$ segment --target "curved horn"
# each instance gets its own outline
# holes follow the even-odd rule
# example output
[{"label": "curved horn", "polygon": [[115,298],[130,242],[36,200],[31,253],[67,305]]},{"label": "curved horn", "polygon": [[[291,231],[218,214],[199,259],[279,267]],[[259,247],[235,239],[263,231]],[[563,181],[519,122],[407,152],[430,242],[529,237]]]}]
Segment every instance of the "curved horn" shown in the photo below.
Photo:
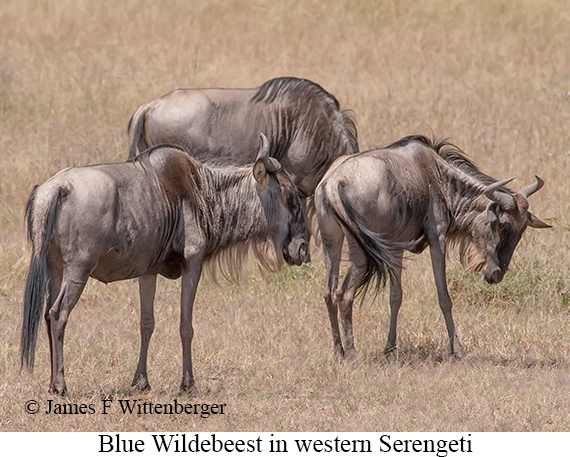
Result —
[{"label": "curved horn", "polygon": [[509,179],[501,181],[488,185],[484,190],[484,195],[491,200],[499,204],[502,209],[506,211],[513,207],[515,203],[513,196],[506,193],[498,190],[499,189],[515,179],[514,177]]},{"label": "curved horn", "polygon": [[268,157],[269,155],[269,142],[266,136],[262,133],[260,133],[260,135],[262,143],[259,150],[256,160],[260,159],[264,159]]},{"label": "curved horn", "polygon": [[539,176],[535,175],[537,182],[525,187],[519,191],[519,193],[528,199],[531,195],[539,190],[543,187],[544,183],[544,182]]},{"label": "curved horn", "polygon": [[270,148],[268,139],[263,133],[259,133],[262,141],[262,144],[259,151],[257,157],[256,161],[260,159],[263,161],[267,171],[273,173],[280,170],[282,167],[278,160],[272,157],[269,157]]}]

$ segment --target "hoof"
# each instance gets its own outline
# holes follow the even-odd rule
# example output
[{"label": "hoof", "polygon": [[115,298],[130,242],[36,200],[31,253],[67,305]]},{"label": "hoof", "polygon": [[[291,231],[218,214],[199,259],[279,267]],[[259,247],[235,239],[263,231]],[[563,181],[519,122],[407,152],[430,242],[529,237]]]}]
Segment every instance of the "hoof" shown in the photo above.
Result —
[{"label": "hoof", "polygon": [[344,358],[345,361],[350,362],[354,361],[357,359],[357,355],[355,349],[350,349],[345,351]]},{"label": "hoof", "polygon": [[57,396],[63,397],[67,395],[67,389],[65,386],[61,387],[50,386],[49,391],[50,394],[59,395]]},{"label": "hoof", "polygon": [[339,346],[336,346],[335,345],[333,354],[335,359],[336,360],[343,360],[345,357],[345,352],[342,346],[343,345]]},{"label": "hoof", "polygon": [[186,385],[182,384],[180,387],[180,392],[179,390],[180,395],[192,396],[196,396],[199,395],[199,391],[194,382],[190,385]]},{"label": "hoof", "polygon": [[465,351],[464,350],[460,348],[461,349],[455,349],[453,353],[451,354],[452,360],[454,360],[459,361],[464,359],[466,355]]},{"label": "hoof", "polygon": [[451,355],[454,360],[460,360],[464,358],[466,354],[466,353],[463,347],[460,343],[456,336],[451,346]]},{"label": "hoof", "polygon": [[135,377],[132,382],[131,387],[132,387],[140,391],[149,391],[151,388],[146,377],[141,374],[141,375]]},{"label": "hoof", "polygon": [[397,353],[397,346],[393,345],[392,345],[388,343],[385,348],[384,351],[384,355],[388,356],[389,355]]},{"label": "hoof", "polygon": [[193,376],[189,373],[184,373],[180,387],[180,393],[193,396],[198,395],[198,390],[195,383]]}]

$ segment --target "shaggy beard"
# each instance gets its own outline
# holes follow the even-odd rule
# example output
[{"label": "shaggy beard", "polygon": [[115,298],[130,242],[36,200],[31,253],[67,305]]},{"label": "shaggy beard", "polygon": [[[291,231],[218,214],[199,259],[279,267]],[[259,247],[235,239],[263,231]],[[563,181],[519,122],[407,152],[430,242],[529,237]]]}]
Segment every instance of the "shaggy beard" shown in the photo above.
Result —
[{"label": "shaggy beard", "polygon": [[254,243],[240,243],[219,253],[213,258],[205,263],[204,268],[207,275],[217,285],[220,274],[226,280],[237,283],[241,280],[246,262],[250,249],[252,250],[256,262],[262,273],[267,272],[274,273],[279,272],[284,262],[283,254],[276,249],[274,243],[270,240]]},{"label": "shaggy beard", "polygon": [[463,240],[459,243],[460,259],[462,264],[468,273],[478,272],[482,270],[486,263],[484,257],[479,250],[471,240]]}]

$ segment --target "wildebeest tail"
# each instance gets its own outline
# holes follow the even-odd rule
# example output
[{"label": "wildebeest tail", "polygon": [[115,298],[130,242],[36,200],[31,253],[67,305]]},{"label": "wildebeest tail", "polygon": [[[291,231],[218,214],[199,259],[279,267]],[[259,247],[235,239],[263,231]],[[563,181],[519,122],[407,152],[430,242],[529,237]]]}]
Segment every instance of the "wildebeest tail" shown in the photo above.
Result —
[{"label": "wildebeest tail", "polygon": [[131,118],[128,125],[129,149],[129,159],[133,159],[136,155],[138,145],[143,133],[145,115],[146,113],[146,105],[142,105],[142,106],[138,108],[134,115]]},{"label": "wildebeest tail", "polygon": [[41,198],[41,202],[37,202],[38,192],[41,188],[35,187],[28,200],[26,207],[26,214],[28,229],[28,238],[32,246],[31,260],[25,290],[23,312],[23,318],[21,338],[21,367],[25,365],[31,372],[34,364],[35,348],[39,323],[41,318],[48,286],[48,276],[47,253],[51,236],[54,228],[58,204],[65,191],[59,187],[53,186],[46,198]]},{"label": "wildebeest tail", "polygon": [[376,233],[365,227],[361,217],[353,208],[348,200],[343,187],[339,185],[338,193],[344,212],[344,216],[337,213],[337,218],[343,227],[350,232],[365,254],[367,259],[367,264],[366,271],[358,286],[357,293],[364,298],[372,284],[374,295],[385,285],[386,281],[396,269],[401,261],[400,252],[407,247],[407,243],[400,243],[384,240]]}]

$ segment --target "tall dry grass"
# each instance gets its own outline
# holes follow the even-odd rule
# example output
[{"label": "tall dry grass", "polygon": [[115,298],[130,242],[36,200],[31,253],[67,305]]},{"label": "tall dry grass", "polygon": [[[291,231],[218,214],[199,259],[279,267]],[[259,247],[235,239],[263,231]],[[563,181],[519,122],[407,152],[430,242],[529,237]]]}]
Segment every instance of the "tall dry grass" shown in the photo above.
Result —
[{"label": "tall dry grass", "polygon": [[[487,430],[550,431],[570,429],[570,363],[568,174],[570,159],[570,2],[562,0],[389,1],[167,1],[5,0],[0,7],[0,199],[0,430],[334,430]],[[406,134],[423,133],[449,137],[488,173],[500,179],[516,175],[515,187],[527,185],[539,174],[547,186],[531,199],[531,209],[555,226],[551,231],[528,230],[519,246],[506,279],[496,287],[487,286],[478,275],[466,275],[452,255],[448,270],[458,332],[469,353],[464,362],[452,363],[446,359],[447,341],[427,255],[413,256],[404,274],[405,299],[399,324],[399,352],[388,360],[382,355],[389,319],[386,293],[355,309],[355,337],[360,360],[350,365],[333,361],[329,323],[322,298],[324,269],[318,253],[311,265],[262,279],[254,268],[241,286],[201,284],[196,302],[194,357],[200,395],[194,403],[227,403],[227,415],[214,417],[94,415],[86,416],[27,415],[22,406],[31,398],[46,406],[49,375],[47,337],[41,328],[34,375],[19,372],[19,340],[21,305],[29,257],[22,211],[31,188],[64,167],[125,159],[127,155],[126,125],[137,106],[178,87],[254,87],[271,78],[285,75],[304,76],[324,86],[355,113],[362,149],[384,145]],[[104,285],[91,281],[71,317],[66,337],[66,368],[71,402],[100,404],[101,395],[169,402],[177,394],[181,358],[178,331],[178,283],[161,280],[156,307],[157,323],[148,363],[152,393],[142,395],[128,388],[138,357],[138,302],[136,281]]]}]

